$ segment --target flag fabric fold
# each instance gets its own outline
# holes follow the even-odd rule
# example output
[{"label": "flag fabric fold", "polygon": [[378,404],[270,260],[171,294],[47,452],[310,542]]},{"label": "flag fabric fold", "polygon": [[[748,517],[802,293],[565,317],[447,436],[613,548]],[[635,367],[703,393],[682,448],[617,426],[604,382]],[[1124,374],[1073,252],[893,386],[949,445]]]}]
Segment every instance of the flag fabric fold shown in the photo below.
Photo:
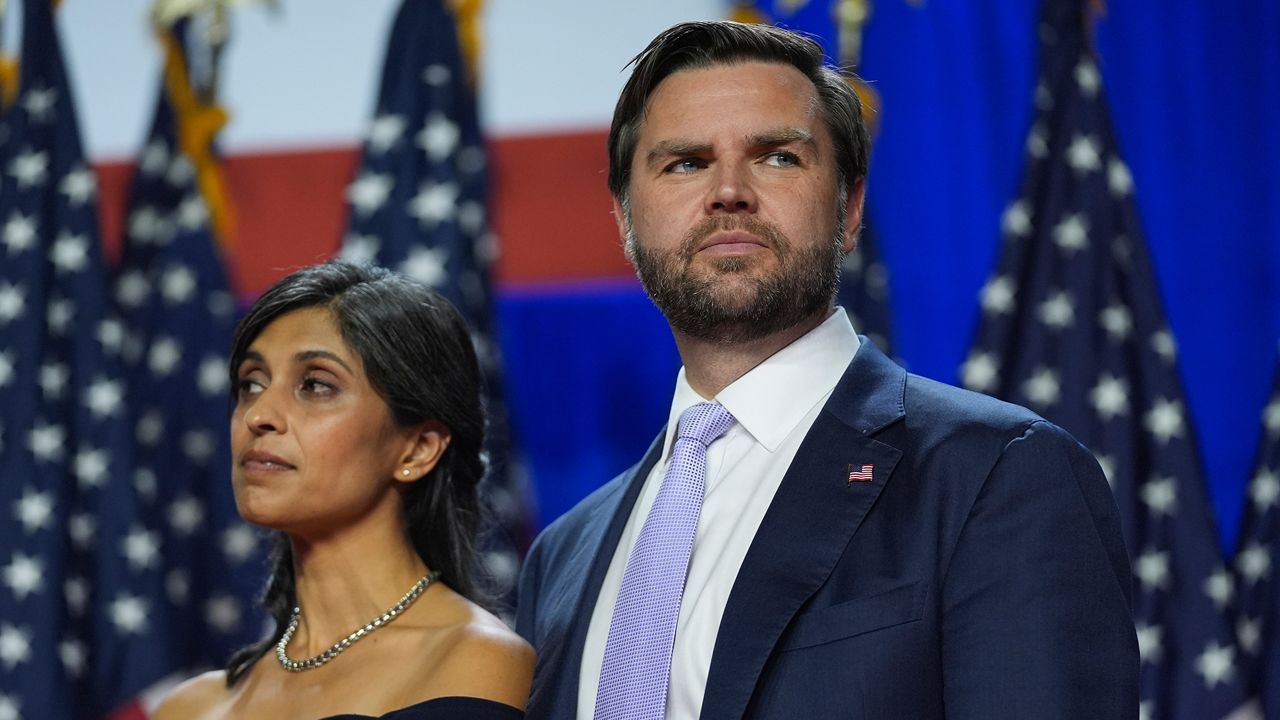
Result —
[{"label": "flag fabric fold", "polygon": [[85,160],[50,1],[24,0],[22,7],[22,45],[17,98],[0,119],[0,342],[0,528],[0,718],[98,718],[145,686],[149,678],[140,670],[159,635],[164,611],[153,602],[164,589],[155,547],[133,485],[125,390],[118,359],[125,340],[121,324],[109,315],[107,283],[96,218],[96,181]]},{"label": "flag fabric fold", "polygon": [[1135,621],[1140,651],[1140,705],[1143,718],[1177,720],[1222,718],[1243,704],[1241,661],[1228,620],[1235,585],[1221,558],[1178,371],[1176,346],[1166,323],[1133,198],[1134,184],[1117,148],[1103,94],[1099,69],[1090,47],[1083,0],[1045,1],[1040,26],[1040,79],[1035,91],[1036,117],[1026,143],[1026,170],[1020,193],[1003,214],[1003,256],[981,292],[982,315],[975,345],[962,369],[962,383],[969,388],[1032,407],[1073,434],[1097,456],[1117,500],[1135,576]]},{"label": "flag fabric fold", "polygon": [[193,87],[185,58],[186,21],[160,38],[167,57],[150,132],[139,158],[130,192],[122,255],[113,280],[113,301],[124,327],[123,362],[130,406],[127,423],[133,443],[133,479],[165,590],[151,602],[166,609],[162,633],[146,659],[146,674],[154,682],[223,665],[233,650],[260,638],[266,618],[254,602],[266,572],[258,534],[238,518],[230,482],[231,458],[228,433],[230,388],[227,361],[235,319],[235,307],[214,228],[216,218],[201,186],[220,184],[211,142],[226,115],[215,104],[203,101]]},{"label": "flag fabric fold", "polygon": [[1245,514],[1233,567],[1240,591],[1240,598],[1235,627],[1246,668],[1246,683],[1250,696],[1259,699],[1267,720],[1280,720],[1280,584],[1277,580],[1277,564],[1280,560],[1280,365],[1278,367],[1270,397],[1264,409],[1261,440],[1255,471],[1247,489]]},{"label": "flag fabric fold", "polygon": [[532,517],[520,464],[514,461],[500,372],[501,364],[493,319],[491,270],[498,248],[487,218],[488,191],[486,150],[469,76],[460,48],[456,19],[443,0],[404,0],[395,18],[387,50],[375,114],[368,131],[356,175],[347,192],[349,228],[339,253],[344,259],[387,266],[429,286],[449,300],[467,321],[485,376],[488,424],[485,449],[490,469],[481,487],[482,498],[492,514],[491,531],[482,543],[485,567],[504,597],[514,587],[520,554],[532,538]]}]

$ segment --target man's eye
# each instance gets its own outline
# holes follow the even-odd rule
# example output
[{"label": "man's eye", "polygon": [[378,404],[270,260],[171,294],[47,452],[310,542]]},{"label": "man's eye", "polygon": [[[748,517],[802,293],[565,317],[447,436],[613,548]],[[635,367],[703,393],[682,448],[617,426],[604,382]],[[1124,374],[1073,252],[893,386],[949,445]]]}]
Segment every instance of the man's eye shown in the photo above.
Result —
[{"label": "man's eye", "polygon": [[677,174],[687,174],[706,166],[702,160],[689,158],[676,161],[668,166],[667,172]]},{"label": "man's eye", "polygon": [[776,151],[768,154],[765,159],[768,164],[774,165],[780,167],[797,167],[800,163],[799,157],[792,153],[784,151]]}]

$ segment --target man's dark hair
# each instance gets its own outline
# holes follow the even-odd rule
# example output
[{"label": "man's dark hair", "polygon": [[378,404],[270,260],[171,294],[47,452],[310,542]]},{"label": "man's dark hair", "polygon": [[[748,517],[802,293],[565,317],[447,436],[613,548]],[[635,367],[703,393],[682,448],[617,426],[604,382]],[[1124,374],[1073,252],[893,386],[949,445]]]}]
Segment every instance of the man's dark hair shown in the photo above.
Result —
[{"label": "man's dark hair", "polygon": [[[387,405],[393,422],[403,428],[434,419],[448,428],[450,441],[434,468],[404,492],[405,527],[417,553],[428,567],[440,572],[440,580],[465,597],[485,604],[487,600],[477,582],[476,536],[481,517],[477,486],[486,471],[481,452],[485,428],[480,371],[467,325],[449,302],[429,288],[383,268],[332,261],[294,272],[266,290],[240,322],[233,339],[229,368],[233,395],[238,385],[238,369],[254,340],[275,320],[298,309],[320,307],[330,311],[346,344],[360,357],[370,384]],[[276,623],[271,636],[237,652],[227,664],[227,684],[234,685],[283,634],[297,601],[291,545],[285,533],[277,531],[272,558],[273,569],[262,601]]]},{"label": "man's dark hair", "polygon": [[626,199],[633,158],[649,97],[665,78],[681,70],[755,61],[790,65],[806,76],[815,86],[821,115],[832,137],[835,148],[839,188],[846,189],[867,173],[869,141],[859,99],[849,82],[850,78],[825,63],[822,47],[810,37],[768,25],[718,21],[680,23],[661,33],[629,63],[634,69],[619,98],[615,110],[608,140],[609,165],[608,186],[615,198]]}]

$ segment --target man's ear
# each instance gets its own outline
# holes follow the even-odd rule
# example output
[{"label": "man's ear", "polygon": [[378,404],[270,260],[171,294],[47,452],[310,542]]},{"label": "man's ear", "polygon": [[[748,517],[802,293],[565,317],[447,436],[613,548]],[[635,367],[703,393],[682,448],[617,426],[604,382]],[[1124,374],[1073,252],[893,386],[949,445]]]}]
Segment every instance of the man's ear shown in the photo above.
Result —
[{"label": "man's ear", "polygon": [[628,227],[627,218],[622,205],[618,197],[614,196],[612,199],[613,215],[618,232],[619,239],[629,260],[631,259],[631,250],[627,246],[627,235]]},{"label": "man's ear", "polygon": [[847,254],[854,251],[857,245],[858,237],[862,228],[865,194],[865,177],[859,177],[854,182],[847,195],[845,200],[847,204],[846,223],[842,244],[843,251]]},{"label": "man's ear", "polygon": [[437,464],[450,443],[451,437],[449,429],[441,422],[433,420],[417,425],[409,435],[405,449],[395,472],[395,479],[402,482],[413,482],[427,475]]}]

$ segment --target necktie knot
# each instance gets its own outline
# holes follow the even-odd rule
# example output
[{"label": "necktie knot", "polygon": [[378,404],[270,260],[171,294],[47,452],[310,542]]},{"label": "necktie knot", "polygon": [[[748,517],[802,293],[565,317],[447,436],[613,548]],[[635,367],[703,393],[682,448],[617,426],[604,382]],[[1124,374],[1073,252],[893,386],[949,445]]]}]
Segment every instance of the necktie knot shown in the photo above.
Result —
[{"label": "necktie knot", "polygon": [[735,422],[734,416],[723,406],[717,403],[701,402],[686,409],[679,418],[677,429],[677,439],[695,439],[706,447],[726,432]]}]

